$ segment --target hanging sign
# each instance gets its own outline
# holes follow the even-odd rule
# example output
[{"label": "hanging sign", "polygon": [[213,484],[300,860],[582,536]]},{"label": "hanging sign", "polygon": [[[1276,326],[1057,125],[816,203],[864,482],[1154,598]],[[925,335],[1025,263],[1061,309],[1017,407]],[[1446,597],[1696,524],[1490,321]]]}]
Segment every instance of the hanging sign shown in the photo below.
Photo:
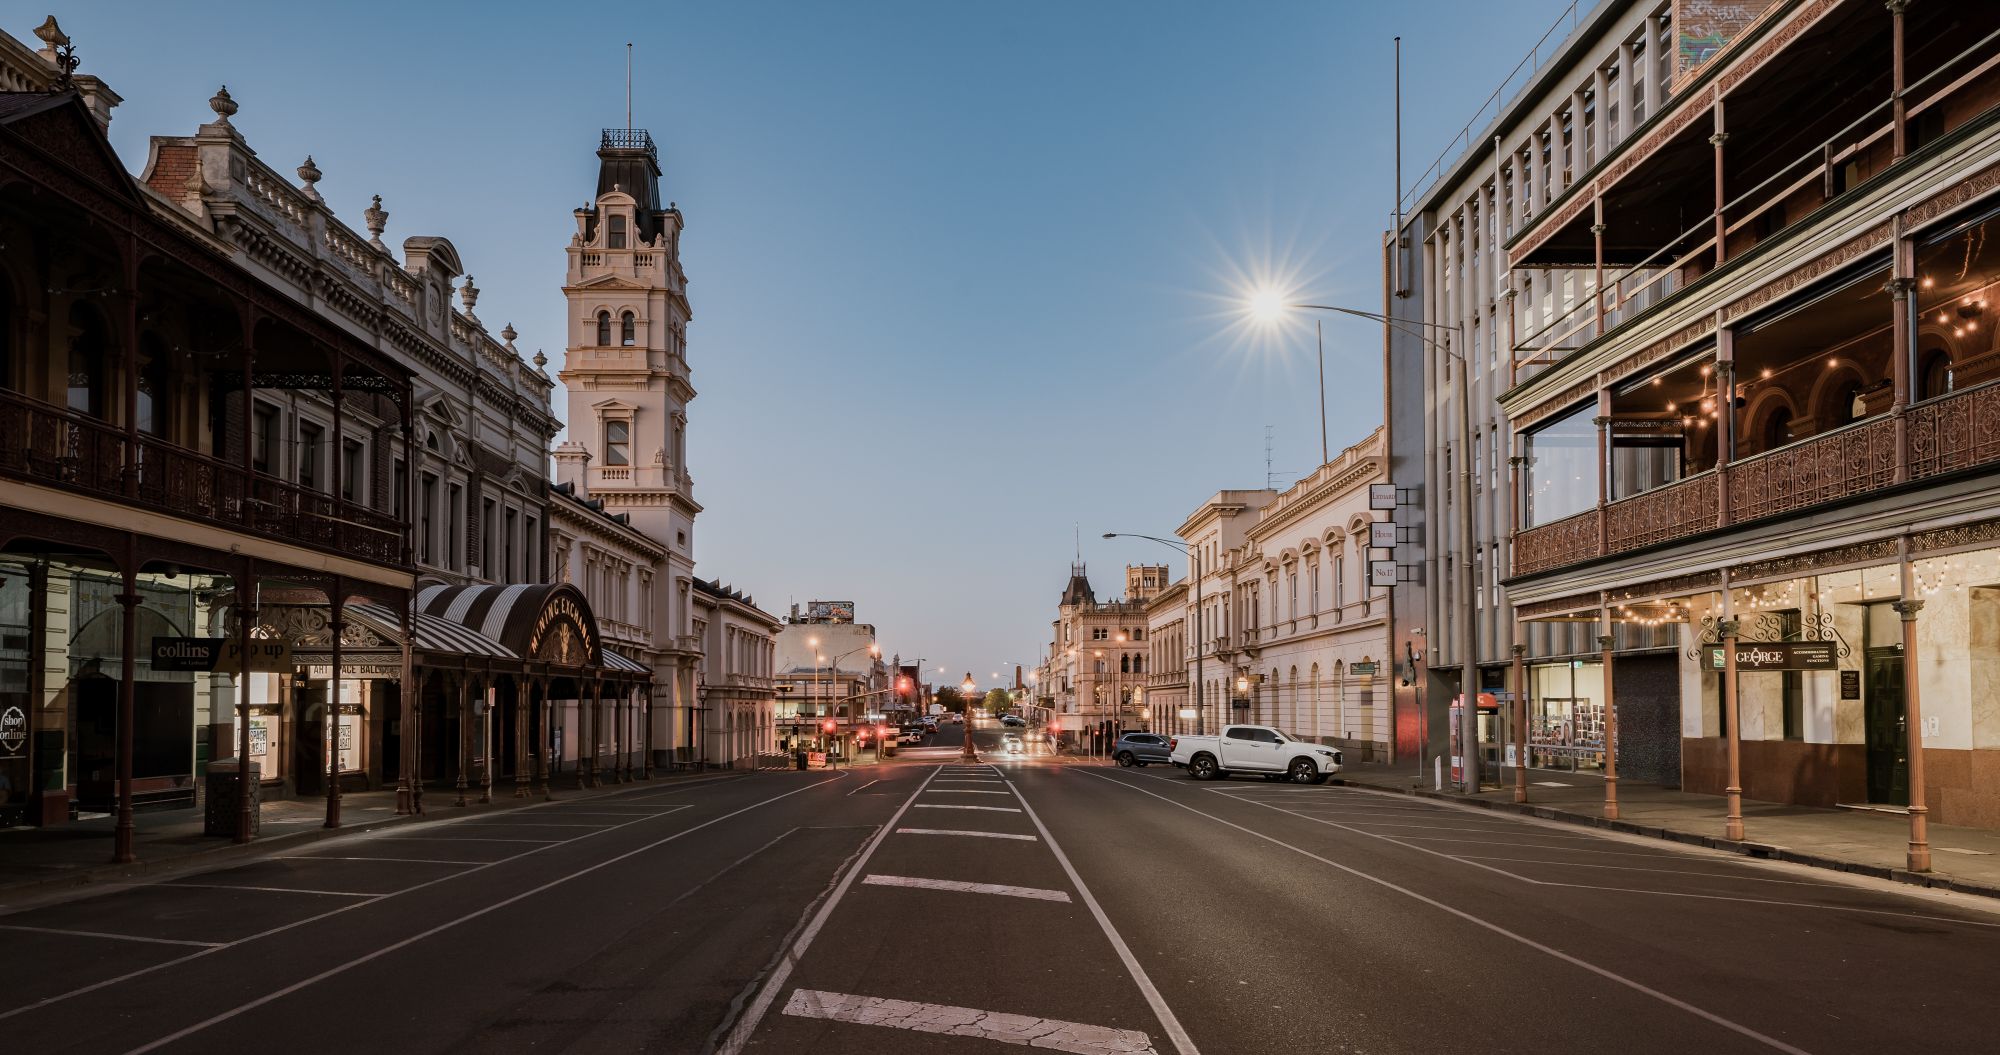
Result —
[{"label": "hanging sign", "polygon": [[1382,549],[1393,549],[1397,543],[1396,526],[1393,522],[1383,521],[1377,521],[1370,524],[1369,544],[1371,548]]},{"label": "hanging sign", "polygon": [[[1834,642],[1736,642],[1735,657],[1737,671],[1781,671],[1834,670],[1838,665]],[[1724,650],[1722,645],[1705,646],[1709,669],[1725,670]]]},{"label": "hanging sign", "polygon": [[1378,560],[1369,562],[1369,583],[1371,587],[1395,587],[1398,580],[1398,564],[1393,560]]},{"label": "hanging sign", "polygon": [[0,755],[11,757],[20,755],[27,739],[27,724],[25,712],[19,705],[10,705],[0,712]]},{"label": "hanging sign", "polygon": [[1369,484],[1369,509],[1374,510],[1394,510],[1397,505],[1396,486],[1392,483]]}]

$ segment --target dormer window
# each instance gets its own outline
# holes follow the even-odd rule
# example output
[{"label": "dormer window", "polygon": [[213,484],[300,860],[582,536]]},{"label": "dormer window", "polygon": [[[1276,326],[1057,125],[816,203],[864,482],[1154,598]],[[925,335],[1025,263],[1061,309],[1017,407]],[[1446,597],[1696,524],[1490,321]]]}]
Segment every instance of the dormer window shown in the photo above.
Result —
[{"label": "dormer window", "polygon": [[609,219],[607,247],[611,249],[626,249],[627,237],[626,218],[622,215],[613,214]]},{"label": "dormer window", "polygon": [[620,340],[622,346],[631,347],[636,343],[636,322],[634,312],[627,311],[622,314],[620,326]]},{"label": "dormer window", "polygon": [[610,331],[611,324],[609,311],[601,311],[597,314],[596,345],[601,346],[609,346],[611,342]]},{"label": "dormer window", "polygon": [[605,425],[604,461],[607,466],[630,466],[630,422],[623,420],[606,420]]}]

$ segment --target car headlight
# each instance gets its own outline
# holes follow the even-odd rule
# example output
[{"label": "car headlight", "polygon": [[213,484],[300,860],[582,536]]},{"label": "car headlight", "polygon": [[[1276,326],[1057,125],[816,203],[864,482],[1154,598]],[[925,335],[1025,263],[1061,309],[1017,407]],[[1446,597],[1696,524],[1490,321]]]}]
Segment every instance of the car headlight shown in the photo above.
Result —
[{"label": "car headlight", "polygon": [[1339,756],[1337,752],[1330,750],[1322,750],[1318,752],[1323,756],[1334,759],[1337,763]]}]

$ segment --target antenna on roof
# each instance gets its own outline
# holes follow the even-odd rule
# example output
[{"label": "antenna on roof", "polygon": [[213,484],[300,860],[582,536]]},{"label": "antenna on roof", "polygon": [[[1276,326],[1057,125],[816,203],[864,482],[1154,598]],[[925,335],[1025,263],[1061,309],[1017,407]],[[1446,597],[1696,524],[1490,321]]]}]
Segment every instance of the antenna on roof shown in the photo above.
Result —
[{"label": "antenna on roof", "polygon": [[1274,427],[1268,423],[1265,427],[1265,441],[1264,446],[1266,469],[1266,489],[1273,489],[1274,483],[1274,474],[1272,468],[1273,438]]},{"label": "antenna on roof", "polygon": [[633,45],[629,40],[627,44],[626,95],[626,128],[628,132],[632,129],[631,104],[632,78],[632,59]]},{"label": "antenna on roof", "polygon": [[1081,561],[1080,544],[1080,522],[1072,524],[1075,535],[1076,558],[1079,563]]}]

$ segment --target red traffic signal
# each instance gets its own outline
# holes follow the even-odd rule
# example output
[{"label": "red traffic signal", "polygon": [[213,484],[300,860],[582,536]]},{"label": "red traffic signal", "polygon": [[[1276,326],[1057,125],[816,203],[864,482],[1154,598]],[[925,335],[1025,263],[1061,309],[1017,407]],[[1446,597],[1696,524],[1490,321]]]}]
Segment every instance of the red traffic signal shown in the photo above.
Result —
[{"label": "red traffic signal", "polygon": [[829,719],[823,722],[823,730],[829,734],[834,732],[836,728],[836,721]]},{"label": "red traffic signal", "polygon": [[898,679],[897,690],[899,694],[906,695],[911,692],[911,681],[906,677],[901,677]]},{"label": "red traffic signal", "polygon": [[1051,720],[1048,727],[1051,733],[1059,733],[1061,730],[1060,721]]},{"label": "red traffic signal", "polygon": [[865,728],[858,731],[857,735],[860,740],[865,742],[868,738],[870,734],[869,730]]}]

